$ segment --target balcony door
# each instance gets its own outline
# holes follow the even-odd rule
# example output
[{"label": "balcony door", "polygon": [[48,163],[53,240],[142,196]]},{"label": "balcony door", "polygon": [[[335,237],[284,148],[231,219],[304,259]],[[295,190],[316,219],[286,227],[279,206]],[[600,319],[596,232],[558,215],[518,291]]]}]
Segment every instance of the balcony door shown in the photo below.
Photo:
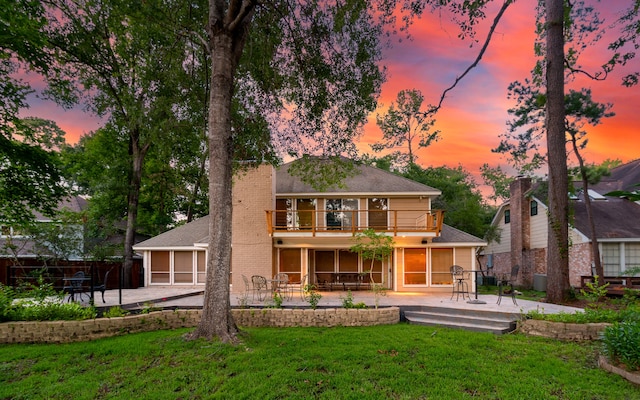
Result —
[{"label": "balcony door", "polygon": [[388,227],[388,200],[385,198],[368,198],[368,227],[377,230],[386,230]]},{"label": "balcony door", "polygon": [[326,228],[332,230],[351,230],[353,226],[357,226],[357,221],[358,199],[328,199],[325,201],[326,221]]}]

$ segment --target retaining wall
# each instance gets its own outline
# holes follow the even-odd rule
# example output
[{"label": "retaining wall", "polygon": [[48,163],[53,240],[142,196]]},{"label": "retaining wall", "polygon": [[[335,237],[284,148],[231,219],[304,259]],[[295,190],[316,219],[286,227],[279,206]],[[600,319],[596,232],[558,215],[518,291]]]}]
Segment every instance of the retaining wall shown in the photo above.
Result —
[{"label": "retaining wall", "polygon": [[[62,343],[93,340],[106,337],[164,329],[176,329],[196,326],[201,318],[202,310],[166,310],[114,318],[103,318],[79,321],[6,322],[0,324],[0,343]],[[390,324],[398,323],[400,319],[399,307],[389,307],[376,309],[273,309],[233,309],[232,313],[237,325],[247,327],[300,327],[364,326]]]},{"label": "retaining wall", "polygon": [[518,322],[518,331],[529,335],[538,336],[570,341],[576,341],[599,340],[606,327],[611,324],[605,323],[583,323],[585,324],[555,322],[540,320],[527,319]]}]

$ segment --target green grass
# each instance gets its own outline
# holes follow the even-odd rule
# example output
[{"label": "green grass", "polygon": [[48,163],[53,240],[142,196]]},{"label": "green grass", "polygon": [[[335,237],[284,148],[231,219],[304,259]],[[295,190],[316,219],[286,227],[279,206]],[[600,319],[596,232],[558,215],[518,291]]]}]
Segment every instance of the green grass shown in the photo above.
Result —
[{"label": "green grass", "polygon": [[184,341],[182,336],[187,330],[150,332],[81,343],[58,345],[6,345],[0,347],[0,399],[96,399],[119,398],[180,399],[212,398],[217,399],[421,399],[640,399],[640,389],[619,377],[600,370],[596,363],[598,344],[574,344],[517,334],[500,336],[439,328],[400,324],[389,326],[350,328],[258,328],[244,330],[241,345],[234,346],[205,341]]}]

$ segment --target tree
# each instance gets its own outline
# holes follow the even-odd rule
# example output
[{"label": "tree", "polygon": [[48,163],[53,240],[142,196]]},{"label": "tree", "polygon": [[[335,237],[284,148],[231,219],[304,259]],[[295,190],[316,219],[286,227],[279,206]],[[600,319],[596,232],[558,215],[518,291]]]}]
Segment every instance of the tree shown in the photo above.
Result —
[{"label": "tree", "polygon": [[375,282],[373,273],[375,262],[378,261],[382,263],[391,256],[393,249],[393,239],[382,232],[378,233],[373,229],[369,228],[361,232],[356,233],[354,237],[354,243],[349,250],[360,255],[363,260],[370,260],[369,276],[372,290],[375,296],[375,307],[378,308],[378,298],[381,293],[384,293],[384,263],[382,266],[382,282]]},{"label": "tree", "polygon": [[492,187],[494,193],[487,198],[496,202],[499,200],[505,201],[509,199],[510,195],[510,185],[514,178],[509,177],[501,168],[500,166],[496,167],[490,167],[489,164],[485,163],[480,168],[482,178],[485,185]]},{"label": "tree", "polygon": [[[210,231],[208,264],[202,321],[190,336],[211,338],[215,336],[224,341],[234,341],[237,330],[230,313],[229,284],[232,209],[231,202],[234,133],[231,122],[234,93],[241,88],[251,87],[242,94],[254,94],[239,101],[256,121],[264,121],[263,130],[255,130],[253,137],[273,137],[276,146],[285,144],[289,154],[319,153],[326,157],[354,150],[352,138],[358,131],[369,112],[373,111],[383,75],[377,62],[380,57],[379,39],[384,25],[395,20],[395,1],[299,2],[220,0],[210,0],[206,42],[211,55],[211,94],[209,106],[209,155]],[[423,7],[405,8],[413,14],[421,11]],[[252,58],[251,63],[241,64],[244,55]],[[257,64],[263,68],[252,68]]]},{"label": "tree", "polygon": [[85,0],[74,2],[63,0],[42,1],[47,8],[49,18],[46,31],[49,51],[61,68],[47,75],[49,80],[71,79],[77,88],[83,87],[90,110],[107,117],[110,130],[126,139],[129,158],[129,167],[124,176],[126,181],[126,228],[124,248],[124,276],[127,284],[133,262],[133,251],[144,162],[152,146],[165,143],[171,145],[168,138],[181,128],[185,108],[182,93],[194,86],[178,85],[184,73],[189,44],[184,37],[166,26],[191,27],[196,24],[188,18],[198,19],[197,8],[190,9],[181,2],[148,1],[143,3],[123,1],[99,2]]},{"label": "tree", "polygon": [[430,167],[424,168],[414,165],[402,176],[439,189],[443,193],[432,202],[432,208],[446,210],[444,217],[444,222],[449,225],[478,237],[484,237],[491,225],[491,218],[494,212],[493,208],[486,205],[480,192],[471,174],[460,166],[454,168],[444,167]]},{"label": "tree", "polygon": [[391,153],[396,163],[405,169],[409,166],[415,164],[417,157],[414,150],[414,141],[418,140],[416,150],[428,146],[439,139],[439,131],[430,131],[435,122],[431,117],[431,112],[420,110],[424,99],[422,94],[418,89],[400,91],[397,96],[396,103],[392,103],[385,115],[376,115],[376,123],[383,133],[382,141],[371,146],[376,153],[388,149],[406,148],[406,150],[397,150]]},{"label": "tree", "polygon": [[56,149],[64,139],[64,133],[53,122],[35,118],[20,118],[20,112],[28,108],[27,96],[33,93],[31,86],[16,74],[21,67],[36,72],[43,72],[53,68],[43,48],[45,41],[40,31],[46,22],[43,9],[39,1],[27,1],[1,0],[0,6],[0,220],[12,224],[23,224],[33,219],[33,211],[39,211],[47,215],[52,215],[58,203],[67,193],[60,174]]}]

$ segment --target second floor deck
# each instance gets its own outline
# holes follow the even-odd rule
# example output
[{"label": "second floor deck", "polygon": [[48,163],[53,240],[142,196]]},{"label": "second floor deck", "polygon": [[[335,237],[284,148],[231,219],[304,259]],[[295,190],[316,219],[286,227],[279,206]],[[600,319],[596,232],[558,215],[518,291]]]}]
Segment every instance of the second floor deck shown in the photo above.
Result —
[{"label": "second floor deck", "polygon": [[443,210],[356,210],[266,210],[268,234],[276,237],[309,236],[344,236],[353,235],[366,229],[372,229],[382,232],[386,232],[394,236],[417,236],[438,237],[441,232],[444,214]]}]

